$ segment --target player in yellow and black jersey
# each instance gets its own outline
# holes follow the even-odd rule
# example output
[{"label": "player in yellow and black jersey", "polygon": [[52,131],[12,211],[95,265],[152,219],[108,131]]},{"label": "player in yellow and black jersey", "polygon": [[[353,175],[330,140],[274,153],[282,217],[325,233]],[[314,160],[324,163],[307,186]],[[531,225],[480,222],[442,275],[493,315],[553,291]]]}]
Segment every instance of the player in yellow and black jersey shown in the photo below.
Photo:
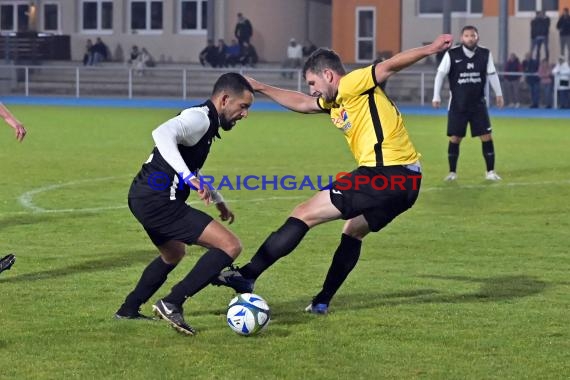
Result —
[{"label": "player in yellow and black jersey", "polygon": [[448,49],[453,41],[451,35],[440,35],[432,44],[402,52],[385,61],[347,73],[338,55],[333,50],[319,49],[311,54],[304,66],[303,73],[310,90],[310,94],[273,87],[248,78],[253,88],[293,111],[304,113],[328,112],[336,128],[342,131],[358,164],[358,168],[334,182],[329,189],[321,191],[305,202],[297,206],[285,223],[268,237],[247,265],[240,269],[231,268],[223,272],[212,282],[216,285],[228,286],[239,292],[252,292],[256,279],[276,261],[293,251],[310,228],[326,222],[338,219],[346,220],[340,241],[322,288],[306,310],[313,313],[326,313],[331,300],[359,259],[362,239],[370,232],[378,231],[414,204],[418,196],[421,179],[420,157],[410,140],[399,111],[378,85],[397,72],[428,56]]}]

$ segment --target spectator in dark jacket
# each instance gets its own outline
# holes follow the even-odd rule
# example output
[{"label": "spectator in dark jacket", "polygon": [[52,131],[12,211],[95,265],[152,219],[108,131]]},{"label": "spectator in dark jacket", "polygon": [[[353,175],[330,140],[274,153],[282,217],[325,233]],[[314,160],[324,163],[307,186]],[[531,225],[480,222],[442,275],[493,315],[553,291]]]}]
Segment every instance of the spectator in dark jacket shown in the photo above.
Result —
[{"label": "spectator in dark jacket", "polygon": [[245,42],[250,43],[250,38],[252,37],[253,31],[252,24],[248,19],[244,17],[242,13],[237,13],[238,21],[235,28],[234,34],[238,41],[241,46]]},{"label": "spectator in dark jacket", "polygon": [[227,46],[225,43],[224,39],[219,39],[216,47],[217,55],[217,67],[227,67]]},{"label": "spectator in dark jacket", "polygon": [[202,66],[206,66],[207,63],[214,68],[218,66],[218,53],[217,49],[214,45],[213,40],[208,40],[207,45],[199,54],[199,60]]},{"label": "spectator in dark jacket", "polygon": [[549,40],[548,42],[550,23],[550,18],[546,16],[545,11],[537,11],[536,16],[531,22],[531,54],[533,54],[536,46],[537,51],[536,56],[536,60],[540,62],[540,49],[542,44],[544,44],[545,50],[545,58],[549,60]]},{"label": "spectator in dark jacket", "polygon": [[95,44],[94,44],[92,49],[93,53],[93,64],[95,65],[103,61],[105,61],[109,60],[109,50],[106,44],[102,41],[100,37],[97,37]]},{"label": "spectator in dark jacket", "polygon": [[313,52],[317,50],[317,46],[311,41],[310,40],[306,40],[304,45],[302,49],[303,55],[305,58],[311,55]]},{"label": "spectator in dark jacket", "polygon": [[529,88],[531,100],[531,108],[538,108],[539,103],[540,99],[540,78],[538,75],[539,61],[532,57],[532,53],[526,53],[525,58],[522,64],[525,75],[525,80]]},{"label": "spectator in dark jacket", "polygon": [[241,51],[241,47],[239,43],[234,39],[233,38],[230,45],[226,47],[226,63],[232,67],[233,67],[239,63],[240,59]]},{"label": "spectator in dark jacket", "polygon": [[[508,74],[504,76],[504,80],[503,84],[504,86],[505,104],[511,107],[520,107],[520,86],[521,76],[512,74],[508,76]],[[508,73],[519,73],[523,70],[519,59],[515,53],[511,53],[506,63],[505,64],[504,71]]]},{"label": "spectator in dark jacket", "polygon": [[250,43],[244,42],[243,46],[241,47],[240,62],[243,66],[248,66],[255,67],[258,61],[258,56],[255,47]]},{"label": "spectator in dark jacket", "polygon": [[540,85],[541,93],[540,97],[545,108],[552,108],[553,102],[553,79],[552,72],[553,66],[544,58],[540,63],[538,73],[540,80]]},{"label": "spectator in dark jacket", "polygon": [[86,67],[87,66],[93,65],[93,44],[91,39],[87,39],[86,44],[85,51],[83,59],[83,63]]},{"label": "spectator in dark jacket", "polygon": [[563,12],[558,21],[556,26],[559,31],[560,41],[560,52],[562,56],[566,56],[566,50],[567,48],[569,53],[568,56],[568,60],[570,60],[570,16],[568,8],[564,8]]}]

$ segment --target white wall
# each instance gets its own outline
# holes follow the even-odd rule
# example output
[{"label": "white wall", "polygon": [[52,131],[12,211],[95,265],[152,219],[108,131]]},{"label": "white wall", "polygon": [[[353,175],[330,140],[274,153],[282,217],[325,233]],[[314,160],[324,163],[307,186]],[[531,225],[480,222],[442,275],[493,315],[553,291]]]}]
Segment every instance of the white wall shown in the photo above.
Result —
[{"label": "white wall", "polygon": [[[407,49],[422,45],[424,42],[428,42],[443,32],[443,17],[424,17],[416,16],[416,1],[404,0],[402,4],[403,8],[402,49]],[[480,44],[490,49],[496,62],[499,57],[499,43],[498,39],[499,23],[498,17],[452,17],[452,31],[455,41],[459,41],[461,28],[469,24],[477,27],[480,35]],[[508,40],[509,46],[508,53],[515,52],[521,59],[530,49],[530,22],[532,18],[528,16],[509,16]],[[558,19],[557,17],[551,17],[551,26],[549,39],[550,61],[554,63],[560,52],[558,32],[555,26]]]}]

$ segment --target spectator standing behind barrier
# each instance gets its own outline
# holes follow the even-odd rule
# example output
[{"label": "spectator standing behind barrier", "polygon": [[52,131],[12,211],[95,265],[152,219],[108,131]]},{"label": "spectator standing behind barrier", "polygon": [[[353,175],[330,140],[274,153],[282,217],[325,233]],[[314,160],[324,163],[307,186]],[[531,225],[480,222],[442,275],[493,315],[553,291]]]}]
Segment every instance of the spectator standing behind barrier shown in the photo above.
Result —
[{"label": "spectator standing behind barrier", "polygon": [[244,42],[244,43],[241,48],[240,55],[240,63],[244,66],[248,66],[255,67],[258,61],[258,56],[255,47],[250,43]]},{"label": "spectator standing behind barrier", "polygon": [[[298,69],[302,68],[303,62],[303,57],[302,46],[296,42],[295,38],[291,38],[289,45],[287,49],[287,56],[283,64],[283,68]],[[283,72],[282,75],[284,77],[289,77],[291,80],[293,77],[293,72]]]},{"label": "spectator standing behind barrier", "polygon": [[217,59],[218,67],[227,67],[227,46],[225,43],[224,39],[219,39],[216,47],[217,53]]},{"label": "spectator standing behind barrier", "polygon": [[539,66],[538,73],[540,80],[540,96],[542,100],[543,105],[547,108],[552,108],[553,100],[553,87],[552,68],[548,60],[546,58],[541,61]]},{"label": "spectator standing behind barrier", "polygon": [[136,60],[133,63],[134,71],[135,75],[142,76],[144,75],[144,69],[147,67],[155,67],[155,62],[153,58],[147,50],[146,48],[142,48],[142,49]]},{"label": "spectator standing behind barrier", "polygon": [[231,66],[233,67],[238,64],[240,60],[241,48],[240,44],[234,39],[233,38],[230,45],[226,47],[226,63]]},{"label": "spectator standing behind barrier", "polygon": [[92,48],[93,50],[93,44],[91,39],[87,39],[86,43],[85,52],[83,58],[83,65],[85,66],[94,64],[93,63],[93,53]]},{"label": "spectator standing behind barrier", "polygon": [[317,50],[317,46],[311,41],[307,39],[304,44],[302,48],[302,54],[305,58],[311,55],[313,52]]},{"label": "spectator standing behind barrier", "polygon": [[209,39],[205,48],[200,52],[199,56],[199,60],[202,66],[206,66],[207,63],[214,68],[218,66],[218,53],[217,49],[214,45],[213,40]]},{"label": "spectator standing behind barrier", "polygon": [[538,108],[539,103],[540,99],[540,79],[538,75],[538,69],[539,65],[538,60],[532,57],[532,53],[526,53],[525,58],[522,63],[523,67],[523,71],[525,74],[525,80],[529,88],[530,95],[531,99],[531,103],[530,108]]},{"label": "spectator standing behind barrier", "polygon": [[[509,106],[518,108],[520,105],[520,87],[521,75],[505,75],[503,85],[504,83],[504,87],[505,103]],[[511,53],[506,63],[504,68],[505,72],[510,73],[519,73],[523,70],[519,59],[515,53]]]},{"label": "spectator standing behind barrier", "polygon": [[129,58],[128,63],[132,65],[138,58],[140,54],[140,52],[137,45],[133,45],[129,54]]},{"label": "spectator standing behind barrier", "polygon": [[558,104],[559,108],[570,108],[570,67],[564,57],[561,56],[558,61],[555,67],[553,68],[552,73],[557,81],[558,85]]},{"label": "spectator standing behind barrier", "polygon": [[249,43],[253,33],[252,23],[246,18],[245,18],[241,12],[237,14],[238,21],[235,27],[234,34],[238,41],[241,47],[245,42]]},{"label": "spectator standing behind barrier", "polygon": [[560,44],[560,52],[562,56],[566,56],[566,50],[568,50],[568,58],[570,61],[570,16],[568,8],[564,8],[562,13],[556,25],[557,29],[559,30]]},{"label": "spectator standing behind barrier", "polygon": [[110,58],[109,55],[109,51],[107,45],[103,43],[103,42],[100,37],[97,37],[96,41],[92,48],[93,54],[93,65],[97,65],[101,62],[106,61]]},{"label": "spectator standing behind barrier", "polygon": [[550,18],[546,16],[545,11],[537,11],[536,16],[531,22],[531,54],[534,54],[534,48],[536,47],[537,51],[536,54],[536,60],[540,62],[540,49],[542,44],[544,44],[545,50],[545,57],[549,60],[549,40],[548,42],[550,23]]}]

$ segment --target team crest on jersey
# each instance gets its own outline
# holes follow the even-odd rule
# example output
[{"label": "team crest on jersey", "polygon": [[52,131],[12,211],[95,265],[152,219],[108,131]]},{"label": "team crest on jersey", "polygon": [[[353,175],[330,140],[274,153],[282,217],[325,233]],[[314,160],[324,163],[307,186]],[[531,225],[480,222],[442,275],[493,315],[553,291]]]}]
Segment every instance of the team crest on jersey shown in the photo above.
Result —
[{"label": "team crest on jersey", "polygon": [[334,123],[336,127],[340,129],[344,132],[351,128],[352,125],[348,119],[348,114],[344,108],[342,109],[341,109],[339,113],[339,117],[333,118],[332,117],[332,122]]}]

